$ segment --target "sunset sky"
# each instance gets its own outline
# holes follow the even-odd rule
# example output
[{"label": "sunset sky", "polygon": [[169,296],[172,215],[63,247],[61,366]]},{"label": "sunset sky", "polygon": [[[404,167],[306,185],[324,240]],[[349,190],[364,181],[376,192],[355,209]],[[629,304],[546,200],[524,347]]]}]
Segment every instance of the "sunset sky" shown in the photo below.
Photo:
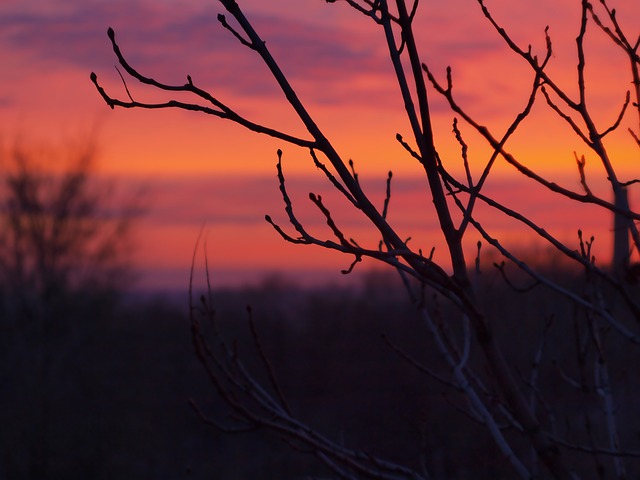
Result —
[{"label": "sunset sky", "polygon": [[[275,174],[276,149],[284,149],[284,168],[300,216],[309,229],[329,239],[330,233],[306,197],[310,191],[324,195],[349,234],[375,248],[378,238],[318,174],[307,152],[205,114],[180,111],[111,110],[104,104],[88,77],[92,71],[111,96],[127,99],[106,32],[112,26],[123,53],[140,72],[169,84],[184,84],[187,76],[250,120],[309,138],[255,54],[242,46],[215,18],[224,8],[215,0],[68,0],[3,0],[0,4],[0,135],[6,145],[19,138],[60,144],[96,132],[100,149],[99,172],[145,193],[149,211],[138,223],[135,260],[143,287],[177,288],[186,284],[192,251],[203,223],[214,284],[223,285],[255,283],[269,273],[282,272],[307,283],[338,281],[351,259],[315,248],[287,245],[263,219],[266,213],[288,228]],[[344,158],[353,158],[362,182],[378,205],[382,206],[387,170],[395,172],[390,217],[400,232],[426,251],[436,245],[436,259],[446,260],[420,167],[395,140],[396,132],[411,139],[380,27],[340,1],[330,5],[320,0],[238,0],[316,121]],[[447,65],[452,67],[457,100],[498,137],[525,104],[532,76],[525,63],[506,47],[473,0],[423,1],[415,23],[423,60],[443,82]],[[522,46],[544,55],[544,26],[549,25],[555,53],[549,69],[571,96],[577,96],[575,42],[579,27],[580,1],[486,0],[487,7]],[[604,189],[602,167],[568,127],[539,100],[531,116],[507,147],[524,163],[566,187],[580,191],[573,151],[586,156],[590,185]],[[611,219],[605,214],[545,195],[502,162],[487,187],[499,198],[529,214],[562,240],[575,242],[578,227],[597,236],[596,254],[605,260],[609,253]],[[587,46],[588,99],[597,123],[605,128],[616,120],[631,79],[626,58],[591,23]],[[446,165],[453,173],[462,173],[459,148],[450,131],[453,115],[436,91],[429,91],[438,149]],[[638,119],[628,112],[621,129],[608,140],[609,150],[622,179],[637,178],[640,155],[625,129],[638,127]],[[534,243],[516,224],[489,213],[482,220],[492,233],[523,250]],[[640,13],[637,0],[610,0],[630,38],[637,38]],[[479,174],[489,152],[481,140],[463,125],[474,173]],[[127,79],[128,88],[135,99],[154,100],[171,98]],[[474,245],[480,236],[470,231],[469,245]],[[375,265],[367,261],[362,271]]]}]

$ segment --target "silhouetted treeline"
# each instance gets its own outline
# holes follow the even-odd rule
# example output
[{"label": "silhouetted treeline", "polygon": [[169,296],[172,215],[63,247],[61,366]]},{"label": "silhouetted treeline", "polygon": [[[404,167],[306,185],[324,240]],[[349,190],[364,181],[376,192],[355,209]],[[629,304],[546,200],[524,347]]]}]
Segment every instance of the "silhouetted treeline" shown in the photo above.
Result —
[{"label": "silhouetted treeline", "polygon": [[[133,478],[168,479],[273,479],[322,478],[330,475],[309,452],[297,452],[275,435],[261,430],[232,435],[208,425],[188,404],[191,398],[204,415],[224,425],[234,423],[194,356],[189,330],[187,293],[174,303],[163,297],[93,304],[86,310],[86,299],[69,300],[66,311],[55,313],[57,329],[38,336],[28,329],[29,321],[3,316],[0,328],[0,479],[110,479]],[[294,413],[320,432],[337,441],[420,469],[423,462],[434,479],[512,479],[509,465],[490,440],[484,428],[469,418],[464,395],[412,367],[394,348],[436,371],[443,362],[431,344],[429,331],[416,314],[393,276],[372,273],[361,286],[302,290],[282,282],[270,281],[259,288],[213,292],[217,327],[234,345],[247,367],[265,376],[248,326],[246,305],[251,305],[259,336],[289,405]],[[575,352],[571,306],[540,287],[521,296],[494,276],[487,275],[485,307],[519,319],[518,324],[497,325],[501,343],[522,362],[512,367],[526,376],[543,320],[550,319],[546,361],[570,366]],[[639,389],[637,372],[640,358],[609,358],[621,402],[617,407],[625,436],[637,437]],[[584,429],[585,417],[573,407],[584,400],[565,386],[561,375],[575,375],[576,371],[555,372],[548,368],[540,383],[559,397],[546,399],[563,408],[554,412],[577,433]],[[640,462],[629,461],[631,478],[640,472]],[[447,303],[428,294],[425,301],[440,302],[446,312]],[[599,407],[594,405],[592,415],[599,415]],[[585,469],[595,465],[585,460]],[[447,370],[439,370],[446,381]]]}]

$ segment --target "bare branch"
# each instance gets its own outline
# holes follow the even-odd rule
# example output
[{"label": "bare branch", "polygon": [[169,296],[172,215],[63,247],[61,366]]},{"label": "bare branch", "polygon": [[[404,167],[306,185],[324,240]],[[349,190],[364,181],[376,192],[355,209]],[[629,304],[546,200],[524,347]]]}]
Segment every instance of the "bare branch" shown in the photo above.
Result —
[{"label": "bare branch", "polygon": [[113,49],[119,62],[128,74],[143,84],[152,86],[160,90],[174,92],[185,92],[190,93],[210,103],[212,107],[173,100],[159,103],[147,103],[133,101],[128,89],[126,90],[130,100],[126,102],[110,97],[99,84],[95,73],[91,73],[90,77],[96,88],[104,100],[112,109],[116,106],[127,108],[162,109],[167,108],[178,108],[193,111],[197,111],[232,121],[252,131],[274,137],[295,145],[314,149],[315,142],[299,138],[252,122],[239,115],[212,95],[194,85],[190,76],[187,77],[187,83],[183,85],[170,85],[159,82],[152,78],[142,75],[128,63],[122,54],[116,41],[113,29],[109,27],[108,35],[112,43]]},{"label": "bare branch", "polygon": [[248,317],[251,333],[253,339],[258,353],[267,371],[270,384],[273,388],[282,407],[287,414],[291,416],[291,412],[280,387],[277,381],[273,367],[266,354],[258,333],[253,316],[252,307],[247,306]]},{"label": "bare branch", "polygon": [[574,150],[574,154],[578,168],[580,177],[580,182],[584,190],[587,195],[593,195],[589,188],[586,181],[585,171],[586,161],[584,154],[579,159],[576,152]]},{"label": "bare branch", "polygon": [[354,198],[345,188],[338,180],[335,176],[331,174],[325,165],[321,162],[319,160],[314,150],[310,148],[310,154],[317,168],[321,170],[327,177],[336,189],[342,193],[355,207],[358,207],[356,200]]},{"label": "bare branch", "polygon": [[388,210],[389,205],[391,196],[391,187],[392,173],[390,170],[388,173],[386,184],[386,192],[385,197],[382,214],[383,218],[385,219],[387,218]]},{"label": "bare branch", "polygon": [[601,134],[601,137],[604,137],[610,133],[618,129],[623,119],[630,102],[630,93],[631,92],[627,91],[625,96],[625,100],[618,116],[614,123]]},{"label": "bare branch", "polygon": [[218,20],[224,28],[230,31],[239,41],[243,45],[247,47],[252,50],[256,50],[252,42],[248,41],[239,33],[232,27],[228,23],[225,16],[220,13],[217,17]]},{"label": "bare branch", "polygon": [[454,111],[462,116],[466,122],[485,138],[491,147],[498,151],[507,162],[513,166],[521,173],[527,177],[532,179],[554,192],[576,201],[584,203],[592,203],[607,209],[613,212],[622,214],[632,219],[640,220],[640,213],[632,212],[628,211],[598,197],[586,194],[579,194],[560,186],[554,182],[549,181],[522,164],[516,160],[514,156],[506,151],[499,141],[493,137],[487,128],[479,124],[475,121],[467,114],[463,110],[453,99],[450,88],[445,89],[440,85],[425,66],[429,78],[435,88],[449,100],[450,105]]}]

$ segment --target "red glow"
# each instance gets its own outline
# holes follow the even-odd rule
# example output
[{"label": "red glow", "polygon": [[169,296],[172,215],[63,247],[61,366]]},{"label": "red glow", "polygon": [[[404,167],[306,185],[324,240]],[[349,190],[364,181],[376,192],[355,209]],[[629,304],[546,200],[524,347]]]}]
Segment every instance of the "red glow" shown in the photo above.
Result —
[{"label": "red glow", "polygon": [[[219,46],[227,34],[219,31],[210,2],[191,1],[181,7],[145,2],[100,8],[91,1],[67,2],[65,8],[44,14],[17,0],[0,5],[0,17],[8,19],[0,27],[0,50],[4,65],[0,80],[0,131],[8,143],[16,136],[47,141],[80,136],[98,126],[101,150],[101,172],[153,187],[150,217],[140,222],[136,263],[143,270],[188,271],[192,251],[203,221],[208,232],[209,260],[214,267],[245,272],[308,269],[341,270],[351,261],[318,249],[287,245],[262,218],[267,212],[288,228],[275,175],[276,149],[283,148],[285,172],[300,191],[297,206],[301,218],[312,218],[313,227],[323,231],[322,220],[304,197],[309,190],[331,190],[328,184],[306,179],[317,173],[306,151],[201,114],[176,111],[108,110],[89,81],[89,72],[95,70],[106,89],[126,96],[105,32],[108,24],[114,27],[125,51],[152,75],[183,83],[187,75],[248,117],[303,137],[305,132],[263,68],[248,51],[233,42]],[[423,178],[421,169],[394,139],[397,132],[410,139],[409,129],[383,48],[374,40],[380,33],[348,9],[317,2],[262,2],[257,0],[242,2],[269,39],[278,58],[314,117],[345,158],[351,158],[381,204],[387,170],[393,170],[399,180],[390,212],[400,223],[399,229],[426,250],[436,245],[436,255],[445,256],[426,191],[402,190],[407,181]],[[479,120],[500,134],[524,104],[531,76],[526,66],[503,46],[477,9],[457,1],[426,5],[424,37],[425,59],[442,82],[446,65],[452,65],[456,95]],[[506,147],[522,161],[579,192],[574,152],[587,157],[587,171],[596,185],[604,173],[584,144],[540,100],[529,120]],[[492,2],[497,16],[524,42],[541,51],[544,47],[543,27],[550,22],[556,55],[551,67],[563,84],[575,85],[575,35],[578,27],[576,5],[547,1],[525,6],[504,0]],[[575,239],[577,227],[596,234],[599,258],[608,258],[610,221],[606,216],[541,196],[525,182],[517,180],[518,190],[507,191],[515,169],[499,160],[494,172],[502,179],[494,184],[497,193],[544,223],[561,239]],[[596,34],[590,45],[590,98],[602,125],[614,122],[629,84],[624,62],[617,70],[618,52],[612,54],[604,37]],[[458,146],[450,131],[453,115],[431,91],[434,124],[441,156],[452,172],[463,172]],[[636,126],[629,115],[609,142],[611,154],[622,176],[637,177],[638,153],[625,129]],[[239,196],[211,196],[193,189],[192,178],[210,176],[212,190],[227,182],[245,189],[241,176],[268,178],[260,192],[250,190]],[[528,246],[532,234],[486,213],[495,236]],[[475,176],[481,171],[491,151],[463,125]],[[375,248],[377,237],[335,199],[335,207],[344,217],[349,230]],[[619,16],[632,26],[640,24],[636,0],[616,1]],[[298,40],[283,36],[281,26],[295,17],[306,21],[291,32]],[[127,84],[136,99],[157,95],[132,82]],[[220,207],[232,206],[230,218],[219,220]],[[323,43],[345,47],[345,51],[324,51]],[[176,180],[179,185],[164,191],[166,180]],[[469,238],[472,251],[477,238]]]}]

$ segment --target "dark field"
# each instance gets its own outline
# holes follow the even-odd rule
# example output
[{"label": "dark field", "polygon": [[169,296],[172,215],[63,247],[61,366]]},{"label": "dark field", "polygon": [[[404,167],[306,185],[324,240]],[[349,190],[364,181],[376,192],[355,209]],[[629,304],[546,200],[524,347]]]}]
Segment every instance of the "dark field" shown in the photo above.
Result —
[{"label": "dark field", "polygon": [[[192,398],[203,415],[224,425],[235,424],[197,361],[191,341],[187,292],[182,301],[171,302],[157,298],[116,303],[112,298],[86,305],[76,298],[48,312],[46,325],[35,318],[3,317],[0,339],[0,479],[284,479],[335,478],[312,453],[291,447],[278,434],[259,429],[243,434],[226,434],[207,424],[188,403]],[[452,375],[434,346],[431,334],[392,275],[371,274],[359,288],[299,290],[285,282],[272,281],[257,289],[213,292],[217,326],[229,343],[235,338],[238,355],[262,382],[268,379],[250,334],[245,306],[250,303],[260,339],[291,410],[301,420],[338,443],[405,464],[436,479],[513,479],[510,465],[497,450],[483,426],[470,418],[467,401],[459,391],[418,371],[392,345],[449,381]],[[546,418],[564,436],[580,443],[594,437],[606,447],[601,403],[597,393],[573,389],[567,380],[580,374],[576,352],[575,332],[579,311],[541,286],[522,294],[515,292],[490,271],[483,286],[485,308],[495,320],[496,333],[524,390],[545,323],[551,321],[540,366],[539,391]],[[609,334],[605,345],[615,395],[621,445],[640,451],[640,386],[638,349]],[[589,478],[599,469],[611,472],[610,459],[570,451]],[[459,316],[443,300],[427,296],[427,302],[439,305],[445,319]],[[640,461],[625,458],[629,478],[640,476]],[[483,376],[483,360],[472,346],[470,361]],[[564,282],[579,282],[564,271],[553,274]],[[590,438],[584,431],[589,421],[593,431]],[[506,431],[517,440],[518,433]]]}]

